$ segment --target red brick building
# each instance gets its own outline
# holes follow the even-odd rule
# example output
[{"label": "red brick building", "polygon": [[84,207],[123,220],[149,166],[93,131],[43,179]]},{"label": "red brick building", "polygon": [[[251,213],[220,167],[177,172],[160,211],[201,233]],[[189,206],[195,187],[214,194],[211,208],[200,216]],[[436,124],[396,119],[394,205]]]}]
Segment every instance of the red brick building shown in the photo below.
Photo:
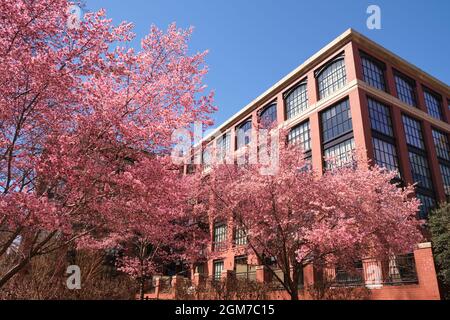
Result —
[{"label": "red brick building", "polygon": [[[444,201],[450,196],[450,93],[449,86],[428,74],[357,32],[349,29],[229,119],[203,141],[215,145],[216,149],[235,155],[241,147],[249,142],[243,135],[247,130],[254,130],[262,119],[273,121],[289,130],[288,141],[295,143],[301,143],[311,159],[313,168],[320,171],[330,166],[341,165],[349,160],[349,151],[355,148],[365,148],[369,158],[381,165],[398,171],[402,180],[407,184],[418,183],[417,195],[423,203],[420,216],[426,218],[429,210],[439,202]],[[440,299],[430,243],[419,244],[414,253],[402,258],[403,263],[390,261],[385,269],[375,261],[363,261],[360,267],[362,273],[355,278],[337,270],[332,270],[332,277],[338,285],[366,286],[371,289],[371,299]],[[246,256],[245,237],[238,230],[234,230],[232,222],[219,224],[211,222],[211,249],[214,257],[205,264],[197,265],[192,272],[193,283],[198,283],[204,276],[219,279],[232,276],[244,277],[258,281],[268,281],[268,272],[251,254]],[[306,266],[299,287],[305,287],[313,283],[317,274],[312,266]],[[338,159],[338,163],[326,163],[323,159],[328,156],[333,156]],[[273,292],[273,298],[288,298],[284,292]],[[399,265],[408,266],[409,270],[399,270]]]}]

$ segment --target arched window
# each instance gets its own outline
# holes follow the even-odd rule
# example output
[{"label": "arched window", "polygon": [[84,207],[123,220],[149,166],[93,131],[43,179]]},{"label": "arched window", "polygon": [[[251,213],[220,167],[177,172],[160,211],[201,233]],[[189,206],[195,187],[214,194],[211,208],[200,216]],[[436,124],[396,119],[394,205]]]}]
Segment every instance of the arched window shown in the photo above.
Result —
[{"label": "arched window", "polygon": [[306,82],[303,82],[293,89],[286,94],[285,99],[286,110],[287,120],[297,115],[306,110],[308,105],[307,86]]},{"label": "arched window", "polygon": [[251,135],[252,123],[251,119],[250,119],[238,126],[237,131],[237,147],[238,149],[244,146],[249,144],[251,140]]},{"label": "arched window", "polygon": [[343,87],[346,83],[346,74],[344,57],[345,56],[341,55],[317,71],[316,72],[316,76],[318,84],[319,94],[320,99],[326,97],[335,91]]},{"label": "arched window", "polygon": [[260,123],[262,127],[267,128],[271,126],[277,119],[277,106],[275,103],[268,106],[261,111],[260,116]]}]

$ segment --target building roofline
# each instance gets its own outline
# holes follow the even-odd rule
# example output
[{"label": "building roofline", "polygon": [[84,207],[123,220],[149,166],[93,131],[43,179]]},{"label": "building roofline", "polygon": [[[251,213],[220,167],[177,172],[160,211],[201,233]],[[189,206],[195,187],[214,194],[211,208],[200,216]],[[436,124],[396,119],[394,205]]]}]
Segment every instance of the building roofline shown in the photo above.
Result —
[{"label": "building roofline", "polygon": [[367,37],[353,29],[348,29],[351,33],[351,39],[363,44],[369,47],[372,47],[381,51],[396,64],[403,65],[415,72],[417,72],[417,75],[420,79],[440,87],[442,87],[443,91],[449,91],[450,87],[446,84],[440,80],[433,76],[411,63],[407,61],[391,51]]},{"label": "building roofline", "polygon": [[437,86],[442,87],[443,91],[448,92],[450,89],[448,85],[400,57],[391,51],[360,33],[350,27],[340,35],[314,54],[299,66],[278,81],[272,86],[257,97],[236,113],[230,117],[208,135],[202,139],[202,142],[208,141],[230,125],[241,116],[251,111],[258,104],[282,88],[293,78],[307,72],[313,67],[325,59],[332,53],[352,40],[356,40],[356,42],[380,51],[396,64],[403,65],[418,75],[416,76],[420,79]]}]

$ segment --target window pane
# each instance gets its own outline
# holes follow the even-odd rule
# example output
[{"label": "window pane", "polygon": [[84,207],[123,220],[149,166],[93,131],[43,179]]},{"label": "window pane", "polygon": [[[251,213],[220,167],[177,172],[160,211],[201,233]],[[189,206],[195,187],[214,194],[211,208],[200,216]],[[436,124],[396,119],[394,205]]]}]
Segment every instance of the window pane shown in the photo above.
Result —
[{"label": "window pane", "polygon": [[353,138],[345,141],[341,143],[324,150],[325,162],[325,166],[326,170],[329,170],[342,167],[353,163],[353,151],[355,147],[354,140]]},{"label": "window pane", "polygon": [[227,227],[225,223],[216,223],[214,226],[214,240],[213,247],[215,251],[219,251],[224,250],[226,246],[227,234]]},{"label": "window pane", "polygon": [[449,142],[448,137],[447,135],[437,130],[433,129],[432,134],[437,154],[440,158],[450,161],[450,146]]},{"label": "window pane", "polygon": [[393,137],[393,133],[392,122],[389,109],[388,107],[381,103],[372,99],[368,98],[369,113],[371,124],[372,129],[388,136]]},{"label": "window pane", "polygon": [[323,139],[325,143],[338,137],[345,133],[352,131],[352,121],[349,103],[348,99],[326,110],[321,114],[322,122]]},{"label": "window pane", "polygon": [[373,143],[375,159],[376,162],[379,166],[387,168],[388,170],[395,171],[399,172],[398,160],[397,156],[396,147],[392,144],[376,138],[373,138]]},{"label": "window pane", "polygon": [[441,120],[443,119],[440,100],[437,96],[427,91],[424,91],[424,95],[425,101],[428,111],[429,114],[433,117]]},{"label": "window pane", "polygon": [[421,149],[425,149],[420,122],[417,121],[405,115],[402,116],[406,137],[407,143],[411,146]]},{"label": "window pane", "polygon": [[425,219],[428,217],[428,213],[436,206],[436,202],[434,198],[418,193],[417,194],[417,198],[421,201],[421,205],[419,215],[421,219]]},{"label": "window pane", "polygon": [[195,269],[195,273],[197,273],[203,275],[205,274],[205,264],[200,264],[196,265]]},{"label": "window pane", "polygon": [[342,87],[346,84],[346,76],[345,63],[343,58],[340,58],[329,65],[323,70],[319,74],[317,78],[318,82],[319,91],[319,95],[320,99],[324,98]]},{"label": "window pane", "polygon": [[450,166],[444,165],[445,164],[440,164],[440,168],[442,176],[444,186],[445,194],[449,196],[450,196]]},{"label": "window pane", "polygon": [[203,165],[205,169],[210,168],[212,163],[212,156],[211,151],[212,153],[211,146],[207,145],[203,151],[202,155]]},{"label": "window pane", "polygon": [[276,104],[272,104],[264,109],[261,113],[260,118],[260,122],[262,126],[266,128],[271,126],[277,119],[277,113]]},{"label": "window pane", "polygon": [[427,159],[425,157],[410,151],[409,154],[409,158],[414,182],[418,183],[419,186],[428,189],[432,190],[432,183],[431,176]]},{"label": "window pane", "polygon": [[235,265],[234,270],[237,276],[248,272],[248,258],[245,256],[237,256],[239,257],[235,257]]},{"label": "window pane", "polygon": [[367,57],[363,57],[361,58],[362,62],[364,81],[366,82],[372,86],[381,90],[385,91],[385,87],[384,72],[382,68],[374,61]]},{"label": "window pane", "polygon": [[229,133],[227,133],[218,138],[217,143],[217,158],[223,162],[224,159],[230,154],[231,142],[231,137]]},{"label": "window pane", "polygon": [[298,144],[302,147],[303,151],[307,151],[311,150],[311,143],[310,128],[309,121],[307,121],[295,127],[289,132],[288,137],[288,142],[292,144]]},{"label": "window pane", "polygon": [[398,98],[405,103],[406,103],[412,106],[416,106],[416,99],[415,90],[414,86],[412,82],[406,78],[399,75],[394,75],[397,90]]},{"label": "window pane", "polygon": [[288,95],[285,100],[287,117],[289,119],[297,115],[306,110],[308,106],[307,85],[305,84],[301,84]]},{"label": "window pane", "polygon": [[237,132],[237,145],[238,149],[244,146],[249,144],[251,140],[251,134],[252,122],[249,120],[238,127]]},{"label": "window pane", "polygon": [[237,224],[235,228],[235,243],[237,246],[246,245],[247,243],[247,235],[245,229],[242,225],[238,224]]},{"label": "window pane", "polygon": [[224,269],[224,261],[215,261],[214,263],[213,270],[214,268],[213,273],[214,273],[213,276],[215,281],[220,281],[221,279],[222,272]]}]

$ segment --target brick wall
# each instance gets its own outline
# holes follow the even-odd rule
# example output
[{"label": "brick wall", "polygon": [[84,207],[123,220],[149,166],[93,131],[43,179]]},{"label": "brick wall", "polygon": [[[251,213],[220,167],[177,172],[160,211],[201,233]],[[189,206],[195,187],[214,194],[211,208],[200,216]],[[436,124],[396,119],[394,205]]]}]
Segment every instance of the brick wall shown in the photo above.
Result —
[{"label": "brick wall", "polygon": [[432,254],[431,243],[418,244],[418,248],[414,252],[414,256],[416,265],[416,269],[418,277],[418,284],[414,285],[396,286],[384,286],[381,288],[372,290],[371,298],[375,300],[440,300],[440,295],[434,262]]}]

